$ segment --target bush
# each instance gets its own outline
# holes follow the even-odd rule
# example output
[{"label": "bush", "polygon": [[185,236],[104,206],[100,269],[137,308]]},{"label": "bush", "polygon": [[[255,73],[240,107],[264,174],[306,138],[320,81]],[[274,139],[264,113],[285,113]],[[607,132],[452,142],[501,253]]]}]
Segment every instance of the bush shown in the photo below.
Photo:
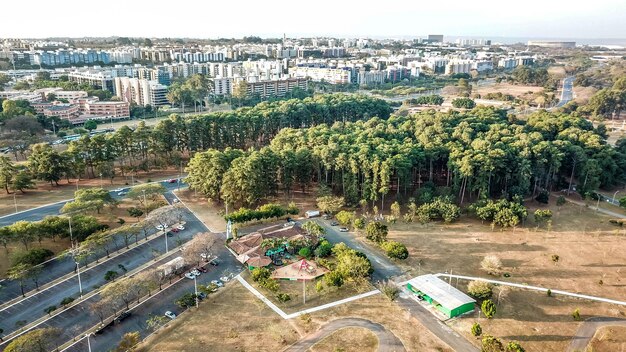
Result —
[{"label": "bush", "polygon": [[44,312],[48,314],[48,315],[52,315],[50,314],[55,311],[58,308],[54,305],[53,305],[51,306],[50,306],[44,309]]},{"label": "bush", "polygon": [[398,296],[400,291],[398,287],[392,282],[388,281],[386,281],[381,284],[380,289],[383,294],[391,301],[395,301],[396,300]]},{"label": "bush", "polygon": [[70,297],[66,297],[61,300],[60,304],[64,307],[69,304],[73,302],[74,300],[74,298]]},{"label": "bush", "polygon": [[254,268],[251,272],[251,274],[253,281],[258,282],[265,280],[270,278],[271,274],[270,270],[266,268]]},{"label": "bush", "polygon": [[471,332],[473,336],[477,337],[481,335],[482,333],[482,329],[479,323],[474,323],[471,328]]},{"label": "bush", "polygon": [[539,192],[535,199],[536,200],[541,203],[546,204],[548,204],[549,200],[549,194],[546,190]]},{"label": "bush", "polygon": [[196,303],[196,295],[193,293],[186,293],[183,295],[177,300],[175,302],[179,307],[184,309],[190,307],[194,306]]},{"label": "bush", "polygon": [[573,319],[576,321],[580,321],[581,319],[580,312],[578,308],[577,309],[576,308],[572,314]]},{"label": "bush", "polygon": [[366,238],[371,241],[378,243],[382,243],[382,242],[386,241],[388,230],[387,226],[378,221],[367,224],[366,229]]},{"label": "bush", "polygon": [[336,268],[336,264],[335,263],[323,258],[319,258],[317,261],[317,264],[321,266],[330,270],[334,270]]},{"label": "bush", "polygon": [[548,289],[546,292],[547,296],[550,297],[552,296],[552,292],[551,289]]},{"label": "bush", "polygon": [[477,280],[471,281],[468,285],[468,294],[474,298],[478,300],[483,300],[491,298],[493,293],[493,287],[490,283],[482,281]]},{"label": "bush", "polygon": [[556,205],[560,207],[561,206],[565,204],[566,200],[564,196],[562,195],[561,195],[557,198]]},{"label": "bush", "polygon": [[319,258],[328,257],[332,252],[333,245],[327,241],[321,241],[317,248],[315,249],[314,254]]},{"label": "bush", "polygon": [[452,103],[453,107],[457,108],[472,109],[476,106],[475,102],[472,99],[468,98],[457,98],[452,101]]},{"label": "bush", "polygon": [[406,259],[409,253],[405,245],[399,242],[395,241],[388,241],[381,244],[381,248],[385,251],[388,257],[394,259]]},{"label": "bush", "polygon": [[355,217],[355,212],[341,211],[334,216],[341,225],[346,226],[350,225]]},{"label": "bush", "polygon": [[324,276],[324,280],[327,285],[330,286],[340,287],[342,286],[344,282],[344,278],[342,274],[340,272],[336,271],[330,271]]},{"label": "bush", "polygon": [[301,257],[303,257],[307,259],[309,259],[313,253],[309,247],[304,247],[300,249],[298,253]]},{"label": "bush", "polygon": [[291,298],[289,294],[283,293],[278,293],[276,296],[279,302],[284,303],[291,300]]},{"label": "bush", "polygon": [[316,287],[316,292],[318,292],[318,293],[322,291],[323,291],[324,287],[324,284],[322,280],[318,280],[320,281],[317,281],[316,285],[315,289]]},{"label": "bush", "polygon": [[114,281],[119,275],[117,271],[113,271],[111,270],[105,273],[104,278],[107,281]]},{"label": "bush", "polygon": [[260,286],[265,288],[273,292],[277,292],[279,289],[279,285],[277,281],[273,279],[268,278],[261,281],[259,283]]},{"label": "bush", "polygon": [[364,229],[366,225],[366,221],[362,218],[358,218],[353,221],[353,223],[354,227],[359,230],[360,230]]},{"label": "bush", "polygon": [[496,313],[496,305],[490,300],[488,299],[482,302],[481,309],[484,315],[489,319],[491,319]]},{"label": "bush", "polygon": [[487,272],[488,274],[495,275],[498,273],[502,266],[502,264],[500,260],[497,256],[493,255],[487,255],[489,256],[485,256],[481,263],[481,268]]}]

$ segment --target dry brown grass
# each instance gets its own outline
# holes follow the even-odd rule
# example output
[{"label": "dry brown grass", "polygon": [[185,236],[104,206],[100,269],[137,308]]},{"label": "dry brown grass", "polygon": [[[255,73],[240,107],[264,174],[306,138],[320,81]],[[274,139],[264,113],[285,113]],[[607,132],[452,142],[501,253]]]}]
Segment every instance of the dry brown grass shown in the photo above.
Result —
[{"label": "dry brown grass", "polygon": [[201,304],[199,310],[194,310],[179,317],[167,327],[143,342],[138,351],[146,352],[169,351],[189,352],[213,350],[218,351],[280,351],[305,336],[315,331],[325,323],[340,318],[355,317],[367,319],[381,324],[398,337],[409,351],[452,351],[409,314],[381,295],[377,295],[311,314],[309,319],[298,318],[290,320],[284,320],[256,298],[237,282],[233,282],[223,289],[220,294],[213,296]]},{"label": "dry brown grass", "polygon": [[573,89],[574,95],[574,99],[578,104],[582,105],[587,104],[590,98],[599,90],[593,87],[583,87],[575,86]]},{"label": "dry brown grass", "polygon": [[551,75],[553,75],[560,78],[564,78],[566,76],[566,72],[565,67],[561,66],[550,66],[548,69],[548,73]]},{"label": "dry brown grass", "polygon": [[186,206],[195,213],[198,218],[214,232],[222,232],[226,230],[226,223],[222,215],[220,215],[221,208],[220,208],[200,195],[188,189],[174,192]]},{"label": "dry brown grass", "polygon": [[[7,246],[8,252],[4,248],[0,249],[0,278],[4,278],[6,272],[10,266],[11,257],[14,253],[25,250],[24,246],[19,243],[12,243]],[[47,239],[44,240],[40,243],[36,241],[29,246],[29,249],[38,248],[45,248],[50,250],[55,253],[55,255],[62,252],[70,246],[69,238],[58,238],[54,241]]]},{"label": "dry brown grass", "polygon": [[542,87],[533,86],[517,85],[510,84],[506,83],[501,83],[488,86],[474,87],[471,94],[479,93],[481,96],[490,93],[499,93],[508,94],[512,95],[516,97],[523,95],[529,92],[535,93],[543,91]]},{"label": "dry brown grass", "polygon": [[[457,223],[447,225],[439,223],[426,225],[399,223],[390,227],[389,238],[405,243],[409,249],[410,257],[402,264],[414,275],[418,275],[418,263],[421,263],[421,273],[430,272],[434,273],[452,270],[452,274],[486,277],[486,273],[480,269],[480,262],[486,255],[496,255],[502,260],[503,266],[501,273],[509,273],[511,278],[491,277],[498,279],[616,299],[623,299],[623,275],[622,270],[626,269],[626,254],[623,250],[624,230],[608,223],[609,217],[567,202],[561,209],[553,205],[541,207],[552,209],[554,215],[552,228],[549,232],[544,228],[536,230],[531,215],[523,227],[501,231],[479,221],[465,218]],[[583,315],[618,315],[623,309],[589,301],[548,298],[546,294],[514,290],[509,295],[494,321],[486,321],[482,331],[509,340],[518,339],[532,351],[564,351],[579,323],[572,320],[570,313],[579,306]],[[468,334],[473,318],[462,318],[454,324],[458,331]],[[458,281],[459,288],[465,290],[468,282]],[[529,204],[529,215],[538,205]],[[555,264],[551,255],[559,255],[559,260]],[[452,279],[453,286],[458,283]]]},{"label": "dry brown grass", "polygon": [[597,330],[586,351],[589,352],[614,351],[622,351],[626,350],[626,327],[620,326],[610,326],[606,327],[603,327]]},{"label": "dry brown grass", "polygon": [[312,352],[327,352],[331,351],[354,352],[373,352],[378,350],[378,339],[376,335],[368,329],[352,327],[350,328],[344,328],[336,331],[314,345],[310,350]]}]

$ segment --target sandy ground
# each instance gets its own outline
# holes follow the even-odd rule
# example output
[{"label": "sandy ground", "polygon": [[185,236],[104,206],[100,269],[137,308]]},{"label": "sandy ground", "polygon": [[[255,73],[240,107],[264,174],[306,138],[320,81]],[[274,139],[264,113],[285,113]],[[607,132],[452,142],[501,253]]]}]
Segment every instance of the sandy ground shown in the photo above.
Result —
[{"label": "sandy ground", "polygon": [[626,351],[626,327],[604,327],[599,329],[596,333],[587,350],[587,352],[616,351]]},{"label": "sandy ground", "polygon": [[573,89],[574,96],[574,100],[580,105],[583,105],[588,103],[590,98],[597,92],[597,89],[593,87],[584,87],[574,86]]},{"label": "sandy ground", "polygon": [[[142,343],[138,351],[178,351],[182,352],[214,350],[219,351],[280,351],[306,335],[317,330],[320,326],[331,320],[344,317],[361,317],[381,324],[401,339],[408,351],[451,351],[447,347],[407,313],[381,295],[377,295],[292,320],[283,320],[238,283],[233,281],[219,294],[211,297],[200,305],[198,310],[192,309],[193,314],[183,314],[166,328]],[[329,341],[323,341],[313,350],[320,351],[336,350],[325,348],[346,341],[346,335],[328,336]],[[214,323],[215,317],[220,317],[219,325]]]},{"label": "sandy ground", "polygon": [[319,342],[310,349],[311,352],[327,352],[332,351],[355,352],[374,352],[378,350],[378,339],[374,333],[367,329],[363,328],[345,328],[336,331]]}]

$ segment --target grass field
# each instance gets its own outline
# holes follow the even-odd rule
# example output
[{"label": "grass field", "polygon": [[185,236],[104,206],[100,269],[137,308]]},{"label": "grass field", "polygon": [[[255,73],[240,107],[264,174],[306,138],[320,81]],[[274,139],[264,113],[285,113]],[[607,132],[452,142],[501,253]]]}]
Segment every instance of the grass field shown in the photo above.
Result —
[{"label": "grass field", "polygon": [[616,351],[626,351],[626,327],[620,326],[611,326],[609,327],[605,327],[598,329],[586,352]]},{"label": "grass field", "polygon": [[[204,351],[280,351],[317,329],[327,322],[338,318],[357,317],[368,319],[381,324],[401,339],[408,351],[432,352],[452,351],[407,313],[381,295],[377,295],[292,320],[283,320],[236,281],[230,283],[220,293],[205,300],[200,307],[180,316],[167,327],[142,343],[138,351],[146,352],[169,351],[187,352]],[[352,348],[343,344],[357,343],[353,337],[338,333],[329,336],[313,347],[313,351],[333,351],[337,348]],[[368,333],[362,333],[363,337],[367,339]],[[339,330],[347,333],[352,330]],[[372,350],[365,348],[358,351]],[[219,324],[214,321],[219,318]]]},{"label": "grass field", "polygon": [[472,95],[476,93],[482,95],[490,93],[499,93],[508,94],[512,95],[516,97],[523,95],[529,92],[535,93],[543,90],[543,88],[535,86],[516,85],[505,83],[498,83],[486,86],[474,87],[472,91]]},{"label": "grass field", "polygon": [[[458,223],[448,224],[435,223],[426,225],[398,223],[390,226],[389,239],[397,240],[406,244],[411,256],[401,263],[412,275],[450,271],[454,274],[489,277],[480,267],[481,260],[487,255],[497,255],[503,262],[502,273],[509,273],[511,278],[505,278],[501,275],[493,278],[615,299],[623,299],[624,279],[622,271],[626,269],[626,254],[623,250],[624,230],[609,224],[609,217],[577,205],[568,203],[559,209],[554,205],[541,207],[551,209],[554,213],[552,229],[536,229],[531,216],[522,227],[502,231],[498,229],[491,230],[490,226],[477,220],[462,218]],[[530,351],[563,351],[579,324],[570,317],[574,309],[579,308],[584,316],[622,316],[625,309],[588,301],[550,298],[541,293],[514,290],[509,293],[501,312],[493,321],[485,321],[484,331],[507,340],[518,339]],[[469,316],[455,322],[458,331],[469,335],[469,328],[475,319]],[[528,205],[530,215],[538,205],[532,203]],[[467,282],[459,281],[459,288],[465,290]],[[558,256],[558,262],[552,259],[553,254]]]},{"label": "grass field", "polygon": [[344,328],[336,331],[320,341],[309,350],[312,352],[326,352],[331,351],[354,352],[374,352],[378,350],[378,339],[374,333],[367,329],[363,328]]}]

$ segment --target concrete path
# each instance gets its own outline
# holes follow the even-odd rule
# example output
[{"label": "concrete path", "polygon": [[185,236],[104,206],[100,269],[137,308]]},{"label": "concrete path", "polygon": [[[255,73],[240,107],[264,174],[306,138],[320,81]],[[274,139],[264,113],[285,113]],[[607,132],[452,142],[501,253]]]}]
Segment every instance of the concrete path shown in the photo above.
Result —
[{"label": "concrete path", "polygon": [[581,352],[585,350],[596,332],[599,328],[609,326],[626,326],[626,319],[622,319],[609,317],[596,317],[585,320],[584,323],[579,328],[568,347],[567,352]]},{"label": "concrete path", "polygon": [[394,334],[387,330],[381,325],[365,319],[355,318],[347,318],[331,321],[323,326],[316,332],[311,334],[284,350],[284,352],[304,352],[323,339],[334,332],[342,328],[355,327],[365,328],[373,332],[377,337],[379,342],[378,351],[393,352],[406,351],[403,344]]}]

